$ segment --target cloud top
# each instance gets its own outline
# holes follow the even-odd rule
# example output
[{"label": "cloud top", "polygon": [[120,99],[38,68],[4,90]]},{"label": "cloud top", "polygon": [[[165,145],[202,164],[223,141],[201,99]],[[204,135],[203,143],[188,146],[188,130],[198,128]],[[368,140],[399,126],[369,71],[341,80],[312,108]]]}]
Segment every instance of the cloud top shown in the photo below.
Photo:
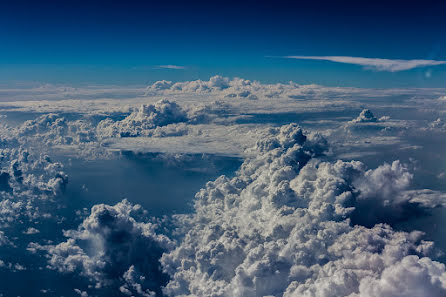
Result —
[{"label": "cloud top", "polygon": [[340,56],[285,56],[285,58],[293,59],[314,60],[319,60],[358,65],[362,66],[366,69],[370,69],[378,71],[384,71],[395,72],[408,70],[416,68],[431,66],[441,65],[446,64],[446,61],[434,60],[415,59],[411,60],[393,59],[371,58],[358,57]]}]

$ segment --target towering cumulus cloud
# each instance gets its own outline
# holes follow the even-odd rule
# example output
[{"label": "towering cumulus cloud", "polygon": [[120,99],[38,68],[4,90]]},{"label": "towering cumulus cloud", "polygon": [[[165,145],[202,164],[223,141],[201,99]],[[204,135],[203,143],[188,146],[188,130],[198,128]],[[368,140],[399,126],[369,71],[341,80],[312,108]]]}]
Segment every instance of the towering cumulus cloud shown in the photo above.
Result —
[{"label": "towering cumulus cloud", "polygon": [[360,114],[357,118],[352,120],[353,123],[358,123],[377,122],[377,119],[369,109],[363,109]]},{"label": "towering cumulus cloud", "polygon": [[278,129],[272,129],[270,135],[257,143],[258,156],[245,162],[232,180],[223,176],[208,184],[196,195],[195,213],[181,221],[185,234],[181,243],[172,251],[164,254],[161,261],[165,271],[171,278],[163,292],[170,296],[294,296],[349,297],[394,296],[446,296],[446,273],[444,265],[432,260],[435,250],[432,243],[423,241],[421,232],[398,232],[382,222],[379,215],[369,216],[365,225],[360,221],[353,224],[351,219],[364,204],[372,205],[370,212],[386,210],[387,216],[400,215],[398,210],[411,203],[406,193],[411,176],[402,164],[395,162],[391,165],[386,164],[374,170],[367,170],[361,162],[324,162],[321,157],[326,147],[326,142],[321,136],[311,134],[306,137],[298,126],[291,124]]}]

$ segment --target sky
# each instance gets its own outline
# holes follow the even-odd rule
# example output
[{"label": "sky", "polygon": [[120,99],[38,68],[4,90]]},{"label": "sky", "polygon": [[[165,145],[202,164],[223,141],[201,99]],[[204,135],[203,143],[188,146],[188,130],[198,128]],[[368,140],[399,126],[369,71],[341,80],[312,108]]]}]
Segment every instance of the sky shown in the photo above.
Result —
[{"label": "sky", "polygon": [[[443,87],[446,76],[445,64],[412,67],[408,69],[376,67],[359,63],[351,58],[364,58],[398,60],[423,60],[446,61],[445,21],[443,16],[446,6],[439,1],[403,2],[313,1],[245,1],[241,3],[234,1],[93,1],[3,1],[0,5],[0,78],[1,83],[34,82],[76,85],[112,84],[125,85],[141,85],[164,79],[176,81],[200,79],[206,80],[216,74],[232,77],[238,77],[265,82],[282,82],[293,81],[305,84],[386,88],[393,87]],[[353,64],[320,57],[344,57]]]}]

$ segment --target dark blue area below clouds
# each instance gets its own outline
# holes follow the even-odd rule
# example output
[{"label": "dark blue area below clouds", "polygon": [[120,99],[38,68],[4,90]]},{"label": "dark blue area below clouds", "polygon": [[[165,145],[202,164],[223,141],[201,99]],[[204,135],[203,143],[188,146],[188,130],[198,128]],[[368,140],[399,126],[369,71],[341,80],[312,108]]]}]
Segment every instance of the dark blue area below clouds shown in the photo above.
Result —
[{"label": "dark blue area below clouds", "polygon": [[241,164],[241,160],[235,158],[199,155],[185,156],[178,160],[171,156],[160,154],[135,154],[130,152],[125,154],[122,158],[114,160],[94,161],[72,160],[65,169],[70,178],[69,184],[66,191],[66,197],[69,201],[69,209],[91,208],[93,205],[103,203],[113,205],[125,198],[132,203],[141,205],[148,211],[149,215],[159,217],[176,213],[187,213],[192,211],[192,206],[195,195],[209,180],[213,180],[222,174],[232,176]]},{"label": "dark blue area below clouds", "polygon": [[[426,86],[440,86],[446,75],[445,67],[434,68],[432,77],[427,81],[423,72],[411,71],[395,74],[367,72],[357,66],[308,61],[293,61],[268,58],[264,56],[299,55],[335,55],[403,59],[431,59],[446,60],[446,41],[443,37],[446,27],[443,15],[446,7],[441,1],[406,2],[310,1],[227,1],[221,2],[199,1],[8,1],[0,4],[0,80],[40,80],[62,83],[92,82],[141,83],[161,79],[184,80],[209,77],[214,74],[222,74],[266,81],[284,81],[293,80],[306,83],[312,82],[333,85],[383,86],[408,84]],[[184,65],[186,70],[152,69],[157,65]]]}]

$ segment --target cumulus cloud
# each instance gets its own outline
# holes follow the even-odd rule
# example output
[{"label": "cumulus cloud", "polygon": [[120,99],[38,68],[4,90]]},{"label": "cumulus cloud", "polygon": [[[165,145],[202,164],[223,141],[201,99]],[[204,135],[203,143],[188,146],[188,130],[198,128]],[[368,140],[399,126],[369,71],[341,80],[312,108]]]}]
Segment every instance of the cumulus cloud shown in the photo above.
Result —
[{"label": "cumulus cloud", "polygon": [[11,243],[11,242],[7,236],[5,235],[3,231],[0,231],[0,246],[5,245],[10,245]]},{"label": "cumulus cloud", "polygon": [[[273,123],[255,122],[257,114],[261,118],[280,111],[302,113],[309,110],[359,108],[365,104],[355,102],[359,90],[304,86],[296,84],[263,84],[253,81],[215,76],[208,80],[177,83],[160,81],[147,88],[147,95],[127,104],[97,101],[86,104],[68,102],[24,104],[26,108],[44,111],[55,109],[86,111],[90,106],[96,118],[70,117],[59,112],[41,115],[14,128],[1,129],[0,142],[9,148],[1,152],[0,191],[0,226],[7,226],[23,213],[30,217],[42,215],[32,199],[56,196],[63,191],[68,180],[60,165],[44,155],[26,153],[20,146],[45,144],[49,147],[79,144],[84,152],[90,143],[97,145],[122,144],[108,147],[132,150],[151,147],[161,152],[226,154],[248,157],[234,178],[221,177],[210,182],[197,195],[194,214],[178,217],[178,245],[174,248],[172,242],[160,234],[156,226],[139,216],[140,208],[124,201],[114,206],[96,205],[77,230],[66,231],[67,240],[58,244],[30,244],[29,251],[43,249],[48,253],[49,267],[65,273],[76,272],[86,277],[98,286],[110,286],[119,293],[136,296],[152,296],[161,293],[161,287],[165,286],[164,293],[173,296],[370,296],[398,296],[398,292],[417,292],[413,284],[434,296],[444,293],[444,266],[434,261],[432,243],[424,241],[421,232],[404,233],[393,230],[391,225],[413,213],[445,204],[445,194],[435,191],[411,188],[412,175],[402,162],[396,161],[369,170],[362,162],[327,161],[323,154],[327,149],[327,142],[318,134],[305,134],[296,124],[270,129]],[[363,110],[357,118],[347,124],[353,127],[376,126],[380,129],[401,123],[376,118],[371,111]],[[374,95],[400,94],[397,90],[385,91],[377,90]],[[344,141],[339,129],[332,129],[332,137]],[[394,290],[397,283],[393,276],[409,281]],[[378,138],[369,138],[367,146],[379,146]],[[251,116],[253,120],[244,126],[235,122]],[[343,118],[332,122],[342,125],[353,117]],[[240,153],[259,138],[255,148]],[[36,230],[24,228],[24,234],[34,234]],[[4,238],[11,241],[15,238],[5,231]],[[156,102],[163,95],[170,99]],[[395,143],[394,138],[381,140]]]},{"label": "cumulus cloud", "polygon": [[436,120],[430,123],[430,128],[440,130],[446,130],[446,123],[443,119],[439,118],[436,119]]},{"label": "cumulus cloud", "polygon": [[167,276],[160,271],[159,259],[163,252],[171,248],[173,243],[165,236],[156,234],[156,225],[139,221],[145,214],[139,205],[134,205],[125,200],[113,206],[101,204],[93,207],[90,215],[82,223],[77,230],[70,230],[65,232],[67,241],[54,245],[42,246],[35,244],[30,246],[30,250],[41,249],[47,251],[50,267],[61,272],[78,272],[95,282],[97,288],[104,286],[116,286],[116,289],[126,294],[138,294],[144,296],[154,296],[167,281]]},{"label": "cumulus cloud", "polygon": [[86,291],[82,291],[79,289],[74,289],[75,294],[76,293],[81,297],[88,297],[88,293]]},{"label": "cumulus cloud", "polygon": [[124,119],[116,122],[109,118],[100,122],[97,128],[97,132],[100,137],[111,137],[115,136],[122,137],[150,136],[155,128],[165,126],[176,123],[184,122],[188,119],[186,113],[177,103],[166,100],[161,100],[152,105],[143,105]]},{"label": "cumulus cloud", "polygon": [[357,123],[372,122],[377,122],[378,120],[369,109],[363,109],[360,114],[357,118],[352,120],[353,123]]},{"label": "cumulus cloud", "polygon": [[[206,136],[204,141],[208,144],[213,135],[219,135],[219,132],[211,131],[206,135],[208,127],[215,129],[234,122],[239,116],[235,107],[228,103],[219,100],[185,106],[181,106],[173,101],[163,99],[151,104],[142,103],[139,107],[129,107],[118,114],[110,114],[104,120],[102,115],[82,117],[76,115],[73,120],[68,116],[57,113],[51,113],[40,115],[17,126],[5,131],[3,141],[9,146],[35,146],[50,151],[56,150],[63,153],[90,159],[113,157],[115,150],[109,150],[110,143],[117,142],[116,138],[140,137],[149,138],[174,138],[190,134],[195,137]],[[9,187],[8,183],[2,182],[6,180],[9,173],[0,173],[0,189]],[[175,140],[182,142],[184,148],[189,140],[183,138]],[[216,78],[213,83],[217,85],[221,83]],[[170,146],[161,148],[161,151],[166,151]],[[163,140],[156,140],[157,145]],[[212,123],[217,125],[208,126]],[[221,140],[215,139],[216,142]]]},{"label": "cumulus cloud", "polygon": [[295,90],[298,85],[294,83],[287,84],[277,84],[265,85],[255,81],[252,81],[239,78],[229,79],[229,78],[216,75],[210,78],[209,81],[198,80],[194,81],[182,82],[173,83],[169,81],[159,81],[147,87],[146,94],[148,96],[161,92],[168,94],[187,93],[210,94],[217,94],[224,98],[233,99],[248,99],[255,100],[260,97],[269,97],[269,98],[280,95],[287,91]]},{"label": "cumulus cloud", "polygon": [[8,134],[17,144],[12,146],[31,147],[38,147],[42,150],[48,151],[56,147],[75,145],[79,147],[83,154],[88,154],[93,148],[98,155],[101,151],[98,145],[93,122],[86,119],[80,119],[70,120],[65,117],[55,113],[49,113],[38,116],[34,119],[25,121],[24,123],[15,128]]},{"label": "cumulus cloud", "polygon": [[366,69],[371,69],[379,71],[383,71],[396,72],[401,71],[408,70],[421,67],[433,66],[446,64],[446,61],[434,60],[430,60],[416,59],[412,60],[392,59],[370,58],[359,57],[339,56],[285,56],[284,58],[294,59],[315,60],[321,60],[341,63],[352,64],[363,66]]},{"label": "cumulus cloud", "polygon": [[38,205],[46,202],[50,203],[52,198],[63,193],[68,182],[68,177],[63,170],[63,165],[59,162],[54,162],[47,155],[30,153],[27,149],[20,148],[0,149],[1,168],[0,209],[0,226],[7,226],[19,217],[24,216],[31,218],[39,217],[46,214],[40,212]]},{"label": "cumulus cloud", "polygon": [[[257,101],[252,101],[249,105],[251,111],[261,108],[262,110],[270,112],[273,107],[276,112],[283,111],[285,107],[290,111],[296,111],[296,108],[308,110],[312,106],[318,105],[318,112],[321,108],[321,104],[346,108],[347,103],[349,106],[358,104],[358,100],[375,96],[380,97],[405,93],[403,94],[429,93],[433,91],[414,89],[373,89],[342,87],[328,87],[314,84],[308,85],[304,85],[293,82],[268,84],[236,77],[230,78],[217,75],[207,80],[198,80],[178,82],[167,81],[165,80],[158,81],[146,87],[145,93],[146,97],[165,96],[170,95],[174,96],[183,95],[203,95],[203,97],[190,96],[186,96],[181,99],[185,102],[190,101],[195,104],[198,101],[215,101],[215,96],[219,100],[242,102],[247,104],[252,100],[261,99]],[[271,100],[274,105],[269,105],[267,100]],[[352,95],[356,97],[354,100],[351,99]],[[284,100],[280,102],[274,100]]]},{"label": "cumulus cloud", "polygon": [[24,230],[23,234],[30,235],[37,234],[41,232],[37,229],[32,227],[30,227],[25,231]]},{"label": "cumulus cloud", "polygon": [[[196,195],[195,213],[180,220],[186,232],[181,243],[173,250],[164,254],[161,261],[165,270],[172,278],[163,292],[170,296],[377,296],[389,289],[386,281],[396,270],[400,279],[415,279],[427,295],[439,296],[446,293],[444,265],[425,257],[433,252],[432,242],[423,241],[421,232],[404,233],[393,230],[390,226],[381,223],[377,216],[371,227],[351,224],[351,218],[361,201],[370,201],[390,210],[400,207],[402,202],[397,197],[406,190],[411,178],[405,167],[398,162],[368,171],[362,162],[325,162],[320,159],[327,147],[324,139],[315,134],[305,135],[297,125],[290,125],[271,130],[271,134],[257,143],[258,156],[245,161],[235,177],[230,179],[223,176],[208,184]],[[413,283],[399,282],[407,296],[418,296],[410,294]],[[379,284],[372,288],[367,285],[371,282]]]},{"label": "cumulus cloud", "polygon": [[[22,148],[14,148],[12,149],[0,149],[0,170],[1,174],[0,201],[0,246],[10,246],[16,248],[18,252],[13,253],[14,257],[21,258],[21,253],[25,252],[21,248],[21,244],[27,240],[24,235],[30,236],[41,232],[30,225],[47,220],[60,220],[56,211],[50,211],[58,208],[59,203],[58,199],[65,190],[68,181],[68,177],[63,171],[62,163],[52,162],[48,156],[31,153]],[[10,262],[4,266],[13,271],[19,271],[25,269],[24,266]]]},{"label": "cumulus cloud", "polygon": [[370,147],[371,145],[375,146],[381,144],[393,145],[399,142],[399,138],[398,135],[402,135],[406,131],[414,128],[414,124],[404,120],[394,120],[387,116],[376,117],[370,109],[363,109],[357,117],[339,127],[339,129],[335,129],[331,132],[335,138],[334,141],[341,139],[345,147],[351,147],[349,148],[357,147],[362,142],[364,146]]},{"label": "cumulus cloud", "polygon": [[9,270],[13,272],[23,271],[26,270],[26,267],[25,267],[19,263],[4,262],[3,260],[0,260],[0,268],[4,268]]},{"label": "cumulus cloud", "polygon": [[446,274],[444,264],[432,261],[429,257],[420,258],[414,255],[405,257],[400,261],[389,267],[384,270],[379,278],[371,277],[367,277],[362,280],[359,286],[359,293],[352,296],[369,297],[378,297],[382,296],[391,297],[416,296],[426,296],[439,297],[445,295],[446,281]]}]

